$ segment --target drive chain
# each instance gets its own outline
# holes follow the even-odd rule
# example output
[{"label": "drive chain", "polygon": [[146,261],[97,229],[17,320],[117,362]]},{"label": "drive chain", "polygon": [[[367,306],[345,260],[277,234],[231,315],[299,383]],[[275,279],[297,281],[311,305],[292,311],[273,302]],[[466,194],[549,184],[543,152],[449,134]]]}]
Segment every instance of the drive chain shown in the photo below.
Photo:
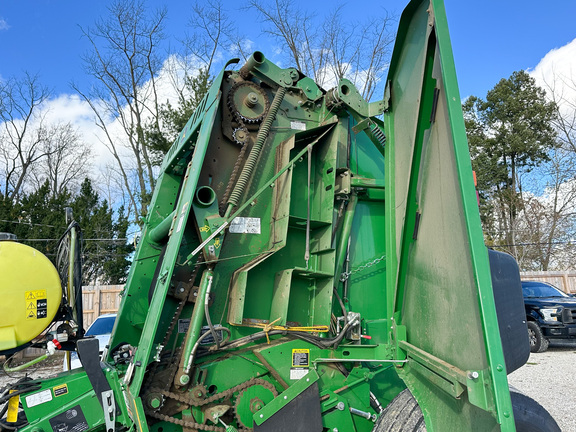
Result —
[{"label": "drive chain", "polygon": [[[159,413],[155,412],[147,412],[147,416],[148,415],[157,419],[163,421],[179,425],[187,429],[200,430],[214,432],[226,432],[226,428],[220,426],[204,424],[183,420]],[[240,432],[252,432],[254,429],[245,429],[236,429]]]},{"label": "drive chain", "polygon": [[[190,282],[186,285],[184,293],[181,295],[182,299],[178,304],[177,308],[167,330],[164,338],[161,343],[162,347],[166,347],[171,337],[175,327],[192,290],[201,262],[201,258],[200,256],[194,265],[193,273],[190,278]],[[149,387],[156,372],[159,362],[154,362],[147,374],[147,379],[143,386],[145,388]],[[179,346],[173,356],[173,359],[168,367],[171,367],[175,361],[179,356],[180,348]],[[172,383],[175,373],[167,383],[169,385]]]},{"label": "drive chain", "polygon": [[173,399],[191,406],[202,406],[223,398],[231,397],[236,392],[244,390],[254,385],[260,385],[270,390],[274,395],[275,397],[279,394],[273,384],[261,378],[253,378],[249,380],[222,392],[209,397],[201,401],[196,401],[190,398],[184,393],[178,393],[167,391],[157,388],[152,388],[151,391],[160,393],[169,398]]},{"label": "drive chain", "polygon": [[[151,391],[157,392],[167,397],[191,406],[203,406],[223,398],[231,397],[235,392],[239,392],[248,388],[254,385],[259,385],[268,389],[273,393],[274,397],[279,394],[273,384],[261,378],[252,378],[252,379],[200,401],[193,400],[185,394],[176,393],[156,388],[151,389]],[[146,413],[154,418],[179,425],[185,428],[216,432],[224,432],[227,430],[221,426],[203,424],[180,419],[153,411],[147,410]],[[238,432],[248,432],[253,430],[240,428]]]}]

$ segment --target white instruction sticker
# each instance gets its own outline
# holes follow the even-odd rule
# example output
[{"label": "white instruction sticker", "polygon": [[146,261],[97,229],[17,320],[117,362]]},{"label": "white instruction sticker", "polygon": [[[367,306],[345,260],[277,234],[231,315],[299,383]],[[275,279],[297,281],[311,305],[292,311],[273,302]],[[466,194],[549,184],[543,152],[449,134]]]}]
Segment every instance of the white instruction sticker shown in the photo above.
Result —
[{"label": "white instruction sticker", "polygon": [[50,389],[49,389],[30,395],[25,398],[26,400],[26,404],[29,408],[48,402],[52,400],[52,393]]},{"label": "white instruction sticker", "polygon": [[290,380],[298,380],[307,375],[310,369],[306,368],[291,368],[290,371]]},{"label": "white instruction sticker", "polygon": [[260,218],[237,217],[232,220],[229,228],[229,232],[232,233],[257,234],[261,234],[261,227]]},{"label": "white instruction sticker", "polygon": [[291,129],[296,130],[305,131],[306,129],[306,125],[304,122],[292,121],[291,124]]}]

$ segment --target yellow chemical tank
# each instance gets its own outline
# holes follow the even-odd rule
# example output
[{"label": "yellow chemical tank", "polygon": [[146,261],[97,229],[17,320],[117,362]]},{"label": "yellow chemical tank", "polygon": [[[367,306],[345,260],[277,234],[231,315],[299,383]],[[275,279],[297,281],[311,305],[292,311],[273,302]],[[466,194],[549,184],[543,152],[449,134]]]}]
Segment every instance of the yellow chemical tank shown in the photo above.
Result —
[{"label": "yellow chemical tank", "polygon": [[62,289],[60,280],[57,270],[45,255],[33,248],[13,241],[0,241],[0,351],[10,350],[30,341],[41,333],[53,320],[61,303],[62,295]]}]

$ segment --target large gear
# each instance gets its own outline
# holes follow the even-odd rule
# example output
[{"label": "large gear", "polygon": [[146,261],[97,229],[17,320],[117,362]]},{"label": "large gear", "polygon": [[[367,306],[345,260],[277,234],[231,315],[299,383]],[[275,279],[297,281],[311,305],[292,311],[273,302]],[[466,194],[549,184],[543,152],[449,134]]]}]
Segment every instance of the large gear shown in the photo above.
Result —
[{"label": "large gear", "polygon": [[228,107],[233,115],[242,123],[257,123],[263,120],[270,107],[270,103],[266,92],[256,84],[250,81],[244,81],[236,84],[229,90],[227,99]]},{"label": "large gear", "polygon": [[253,415],[276,397],[277,393],[273,387],[256,384],[247,388],[239,393],[236,399],[234,407],[236,418],[240,426],[247,428],[253,428]]}]

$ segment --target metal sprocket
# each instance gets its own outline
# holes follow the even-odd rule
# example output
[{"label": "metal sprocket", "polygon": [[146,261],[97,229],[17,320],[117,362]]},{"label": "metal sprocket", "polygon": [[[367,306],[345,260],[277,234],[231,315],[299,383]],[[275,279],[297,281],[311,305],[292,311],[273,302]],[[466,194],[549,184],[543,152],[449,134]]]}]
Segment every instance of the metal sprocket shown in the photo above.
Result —
[{"label": "metal sprocket", "polygon": [[231,112],[240,122],[251,123],[257,123],[263,120],[270,107],[270,103],[266,92],[256,84],[250,81],[244,81],[235,84],[228,92],[227,103]]},{"label": "metal sprocket", "polygon": [[274,387],[266,386],[260,384],[256,384],[249,387],[239,393],[236,399],[234,407],[235,414],[239,425],[246,428],[253,428],[253,415],[276,397],[277,393]]},{"label": "metal sprocket", "polygon": [[249,136],[249,132],[247,128],[245,127],[241,127],[243,128],[238,128],[234,129],[232,136],[233,136],[235,142],[243,146],[245,145],[247,141]]},{"label": "metal sprocket", "polygon": [[208,392],[205,386],[201,384],[198,384],[189,389],[189,397],[190,399],[193,403],[193,405],[200,405],[202,401],[206,398]]}]

